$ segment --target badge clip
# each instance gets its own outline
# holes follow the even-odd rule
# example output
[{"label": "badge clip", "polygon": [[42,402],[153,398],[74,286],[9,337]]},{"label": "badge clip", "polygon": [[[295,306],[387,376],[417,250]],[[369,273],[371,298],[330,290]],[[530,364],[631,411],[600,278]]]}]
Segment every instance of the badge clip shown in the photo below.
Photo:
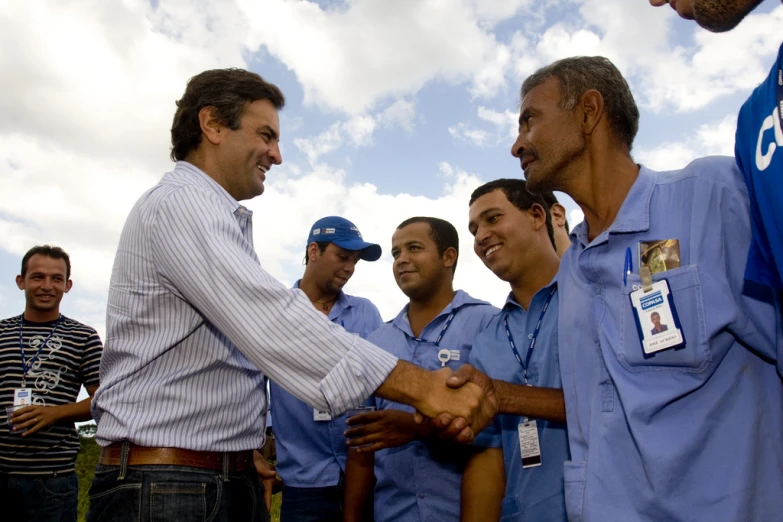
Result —
[{"label": "badge clip", "polygon": [[652,290],[653,286],[652,278],[652,274],[650,268],[646,266],[642,266],[640,269],[640,274],[642,286],[643,291],[646,293]]}]

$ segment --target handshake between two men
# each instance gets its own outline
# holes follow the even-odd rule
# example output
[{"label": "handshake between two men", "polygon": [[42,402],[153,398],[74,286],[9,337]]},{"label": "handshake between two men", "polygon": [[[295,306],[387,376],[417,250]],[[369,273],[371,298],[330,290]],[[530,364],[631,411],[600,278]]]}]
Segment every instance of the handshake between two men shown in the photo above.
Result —
[{"label": "handshake between two men", "polygon": [[[453,372],[447,368],[431,373],[414,366],[402,365],[397,367],[405,373],[393,372],[388,380],[377,390],[376,395],[392,401],[410,404],[416,409],[415,413],[388,407],[388,401],[376,401],[377,410],[353,416],[347,421],[349,426],[345,433],[348,446],[359,452],[373,452],[381,449],[401,446],[416,439],[421,439],[435,435],[462,443],[470,443],[492,420],[497,413],[521,415],[565,423],[565,408],[562,390],[518,385],[492,379],[472,366],[465,364]],[[399,388],[394,380],[399,377],[409,379],[410,386]],[[400,396],[396,390],[408,389],[409,395]]]}]

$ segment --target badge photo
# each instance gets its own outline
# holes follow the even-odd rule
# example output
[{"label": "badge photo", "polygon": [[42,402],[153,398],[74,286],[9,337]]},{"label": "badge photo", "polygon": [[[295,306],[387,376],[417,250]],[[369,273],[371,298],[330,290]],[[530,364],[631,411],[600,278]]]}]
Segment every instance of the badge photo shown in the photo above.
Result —
[{"label": "badge photo", "polygon": [[651,356],[656,352],[672,348],[680,348],[685,346],[685,340],[667,280],[663,279],[653,284],[649,290],[640,289],[630,294],[637,328],[644,352],[646,356]]}]

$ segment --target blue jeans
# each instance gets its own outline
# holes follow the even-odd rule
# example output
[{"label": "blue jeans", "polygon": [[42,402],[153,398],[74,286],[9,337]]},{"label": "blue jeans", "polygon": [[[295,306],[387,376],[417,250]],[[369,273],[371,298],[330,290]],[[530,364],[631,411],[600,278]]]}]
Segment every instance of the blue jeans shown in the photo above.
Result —
[{"label": "blue jeans", "polygon": [[342,522],[342,516],[343,488],[336,486],[308,488],[300,488],[284,486],[282,493],[281,514],[280,518],[281,522]]},{"label": "blue jeans", "polygon": [[[280,522],[342,522],[343,512],[344,476],[342,472],[337,486],[306,488],[300,488],[284,486],[282,493],[281,513]],[[362,520],[366,522],[373,522],[373,502],[372,498],[368,500]]]},{"label": "blue jeans", "polygon": [[78,490],[78,480],[76,474],[72,472],[65,475],[43,477],[39,478],[22,477],[0,473],[0,504],[4,513],[3,519],[25,522],[76,522],[77,518]]},{"label": "blue jeans", "polygon": [[164,521],[179,522],[243,522],[269,522],[269,516],[265,505],[260,481],[254,469],[243,472],[229,473],[225,478],[220,472],[191,467],[154,465],[146,466],[130,466],[126,468],[125,476],[120,478],[120,466],[105,466],[98,463],[90,492],[90,508],[86,518],[88,522]]}]

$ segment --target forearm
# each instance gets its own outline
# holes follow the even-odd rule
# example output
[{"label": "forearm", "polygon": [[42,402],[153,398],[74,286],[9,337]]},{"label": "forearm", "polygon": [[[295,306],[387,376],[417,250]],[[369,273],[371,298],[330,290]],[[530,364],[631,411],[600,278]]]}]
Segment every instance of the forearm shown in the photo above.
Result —
[{"label": "forearm", "polygon": [[349,448],[346,465],[343,518],[343,522],[362,522],[362,517],[368,501],[373,494],[375,453],[361,454]]},{"label": "forearm", "polygon": [[[397,365],[392,371],[387,378],[375,392],[376,396],[395,402],[411,405],[418,409],[423,405],[424,399],[433,389],[430,373],[421,368],[404,361],[398,361]],[[429,412],[422,412],[426,414]]]},{"label": "forearm", "polygon": [[92,419],[90,408],[92,397],[89,397],[76,403],[72,403],[50,407],[54,409],[58,418],[58,422],[81,422],[88,421]]},{"label": "forearm", "polygon": [[463,474],[461,493],[461,522],[495,522],[499,520],[501,513],[501,506],[505,491],[505,473],[502,450],[497,448],[488,448],[474,454],[469,460]]},{"label": "forearm", "polygon": [[493,380],[493,384],[497,398],[499,413],[518,415],[562,423],[566,423],[564,396],[561,389],[548,388],[517,385],[502,381]]}]

